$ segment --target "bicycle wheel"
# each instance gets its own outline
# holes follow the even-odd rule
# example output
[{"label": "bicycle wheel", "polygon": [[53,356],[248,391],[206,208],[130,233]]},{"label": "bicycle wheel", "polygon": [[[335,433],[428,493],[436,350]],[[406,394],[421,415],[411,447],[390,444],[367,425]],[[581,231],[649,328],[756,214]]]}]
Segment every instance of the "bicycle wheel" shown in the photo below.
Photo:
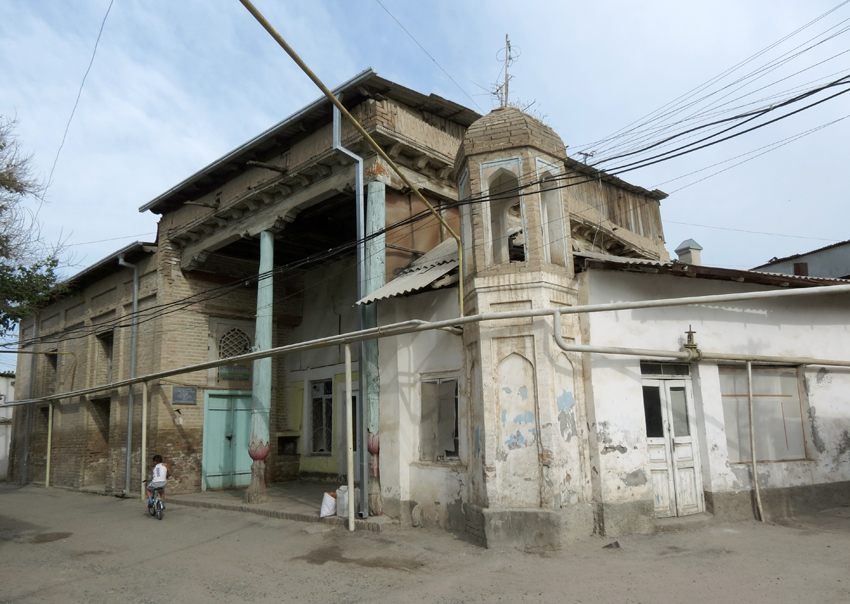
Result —
[{"label": "bicycle wheel", "polygon": [[163,505],[161,497],[157,494],[155,498],[155,502],[154,507],[156,512],[156,516],[158,520],[162,520],[164,512]]},{"label": "bicycle wheel", "polygon": [[151,516],[154,516],[156,512],[155,504],[148,507],[148,511]]}]

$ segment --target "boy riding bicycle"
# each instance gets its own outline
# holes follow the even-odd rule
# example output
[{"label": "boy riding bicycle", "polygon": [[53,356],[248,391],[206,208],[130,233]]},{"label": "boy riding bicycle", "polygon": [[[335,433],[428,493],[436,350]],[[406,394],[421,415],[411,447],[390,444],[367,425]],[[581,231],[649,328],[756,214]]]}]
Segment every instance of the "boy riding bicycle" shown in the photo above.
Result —
[{"label": "boy riding bicycle", "polygon": [[153,455],[153,460],[155,465],[152,471],[152,479],[146,488],[146,493],[148,497],[148,507],[153,506],[153,494],[155,490],[160,490],[161,498],[164,503],[164,488],[166,484],[166,479],[169,474],[169,468],[163,461],[162,455]]}]

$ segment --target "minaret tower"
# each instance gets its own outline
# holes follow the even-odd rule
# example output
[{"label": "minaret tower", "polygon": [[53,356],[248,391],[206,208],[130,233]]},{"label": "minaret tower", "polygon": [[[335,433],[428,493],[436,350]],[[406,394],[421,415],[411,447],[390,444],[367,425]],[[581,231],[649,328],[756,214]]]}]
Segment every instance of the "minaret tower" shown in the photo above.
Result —
[{"label": "minaret tower", "polygon": [[[552,316],[476,323],[465,328],[464,341],[472,425],[468,523],[483,531],[489,546],[516,545],[516,539],[535,539],[527,547],[558,546],[563,540],[592,533],[586,415],[583,404],[580,354],[564,353],[554,341]],[[561,188],[565,183],[565,146],[557,134],[538,120],[513,107],[500,107],[469,126],[455,163],[460,198],[470,202],[462,206],[462,235],[464,240],[467,314],[570,306],[577,303],[577,285],[574,276],[570,235],[569,209]],[[562,334],[567,341],[580,341],[578,320],[568,314],[562,322]],[[528,530],[530,522],[540,530]]]}]

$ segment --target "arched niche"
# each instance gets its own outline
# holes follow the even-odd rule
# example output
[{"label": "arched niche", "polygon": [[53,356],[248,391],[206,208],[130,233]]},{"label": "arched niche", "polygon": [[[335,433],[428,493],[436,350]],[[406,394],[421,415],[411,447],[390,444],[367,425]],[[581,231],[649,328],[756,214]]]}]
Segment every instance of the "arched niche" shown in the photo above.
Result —
[{"label": "arched niche", "polygon": [[514,173],[502,167],[489,177],[488,184],[490,219],[490,235],[492,246],[492,264],[498,264],[525,260],[525,239],[523,233],[523,225],[522,206],[519,194],[519,179]]}]

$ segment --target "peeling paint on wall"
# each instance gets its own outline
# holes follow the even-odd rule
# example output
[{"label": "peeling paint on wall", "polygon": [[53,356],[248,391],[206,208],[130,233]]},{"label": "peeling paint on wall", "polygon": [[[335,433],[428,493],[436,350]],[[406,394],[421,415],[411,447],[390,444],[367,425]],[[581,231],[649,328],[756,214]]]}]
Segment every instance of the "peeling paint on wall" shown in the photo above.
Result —
[{"label": "peeling paint on wall", "polygon": [[622,479],[624,483],[628,486],[641,486],[647,483],[648,479],[645,472],[639,469],[629,473],[625,475]]},{"label": "peeling paint on wall", "polygon": [[558,417],[561,435],[568,443],[577,433],[577,429],[575,419],[575,401],[572,393],[563,388],[561,393],[556,400],[559,411]]},{"label": "peeling paint on wall", "polygon": [[846,429],[842,431],[842,434],[838,444],[837,453],[839,457],[850,450],[850,432]]}]

